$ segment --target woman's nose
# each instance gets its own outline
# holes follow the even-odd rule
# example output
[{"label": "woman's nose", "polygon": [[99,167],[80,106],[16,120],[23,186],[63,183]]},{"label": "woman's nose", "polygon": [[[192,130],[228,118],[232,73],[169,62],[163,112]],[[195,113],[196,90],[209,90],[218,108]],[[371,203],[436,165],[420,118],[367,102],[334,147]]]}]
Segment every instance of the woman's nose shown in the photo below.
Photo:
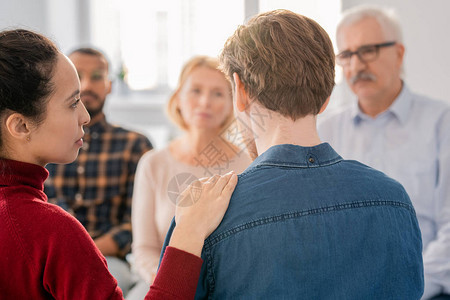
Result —
[{"label": "woman's nose", "polygon": [[82,102],[80,100],[81,108],[81,112],[80,121],[81,125],[87,125],[90,121],[90,116],[86,108]]},{"label": "woman's nose", "polygon": [[200,96],[199,103],[199,104],[205,107],[209,106],[211,101],[211,98],[209,94],[208,93],[204,93]]}]

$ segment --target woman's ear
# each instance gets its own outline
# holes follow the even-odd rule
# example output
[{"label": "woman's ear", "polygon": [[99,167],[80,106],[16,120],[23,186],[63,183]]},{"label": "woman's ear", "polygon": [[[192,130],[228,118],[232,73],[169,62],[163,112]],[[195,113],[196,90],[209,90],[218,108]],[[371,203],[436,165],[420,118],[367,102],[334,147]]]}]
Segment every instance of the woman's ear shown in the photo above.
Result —
[{"label": "woman's ear", "polygon": [[13,137],[18,139],[29,140],[29,136],[31,132],[31,124],[28,118],[19,113],[11,113],[6,119],[5,126],[6,124],[6,131]]},{"label": "woman's ear", "polygon": [[236,91],[235,92],[236,108],[237,108],[239,112],[244,112],[247,107],[249,103],[248,95],[246,91],[245,90],[244,85],[241,81],[238,74],[237,73],[233,73],[233,78],[235,86]]}]

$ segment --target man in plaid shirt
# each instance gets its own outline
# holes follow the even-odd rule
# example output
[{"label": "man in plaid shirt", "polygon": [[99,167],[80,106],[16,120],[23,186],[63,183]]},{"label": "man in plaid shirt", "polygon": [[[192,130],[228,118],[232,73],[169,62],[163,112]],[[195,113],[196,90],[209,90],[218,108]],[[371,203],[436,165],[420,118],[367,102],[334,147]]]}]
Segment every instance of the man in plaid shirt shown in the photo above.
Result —
[{"label": "man in plaid shirt", "polygon": [[131,283],[129,267],[125,260],[125,255],[130,252],[132,239],[131,226],[131,204],[135,170],[138,162],[143,153],[153,148],[151,143],[145,136],[108,123],[103,112],[103,108],[106,97],[111,91],[111,82],[108,78],[108,62],[104,55],[97,50],[90,48],[81,48],[72,52],[69,56],[78,71],[81,85],[81,99],[91,117],[91,121],[85,128],[84,144],[79,153],[77,160],[70,164],[64,165],[49,164],[47,168],[50,174],[49,178],[45,184],[45,191],[50,202],[59,205],[77,218],[90,234],[98,248],[107,259],[109,270],[116,278],[125,295]]}]

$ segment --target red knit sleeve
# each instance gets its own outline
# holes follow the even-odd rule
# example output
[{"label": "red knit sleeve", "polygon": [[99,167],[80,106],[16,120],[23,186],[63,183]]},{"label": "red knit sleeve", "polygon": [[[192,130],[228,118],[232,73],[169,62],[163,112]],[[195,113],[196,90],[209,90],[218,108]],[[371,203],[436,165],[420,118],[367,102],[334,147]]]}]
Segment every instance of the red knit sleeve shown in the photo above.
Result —
[{"label": "red knit sleeve", "polygon": [[200,257],[170,246],[166,248],[161,264],[154,282],[145,298],[146,300],[179,299],[194,299],[203,261]]}]

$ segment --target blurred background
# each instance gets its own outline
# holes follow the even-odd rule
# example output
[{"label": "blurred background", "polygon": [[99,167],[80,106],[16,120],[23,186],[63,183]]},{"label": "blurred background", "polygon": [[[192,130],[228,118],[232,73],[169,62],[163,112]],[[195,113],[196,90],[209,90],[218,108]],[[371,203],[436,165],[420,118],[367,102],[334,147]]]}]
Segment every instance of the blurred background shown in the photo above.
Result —
[{"label": "blurred background", "polygon": [[[80,46],[93,46],[105,52],[110,61],[113,90],[105,105],[105,112],[109,121],[145,133],[157,148],[163,147],[176,133],[176,128],[169,123],[164,112],[164,107],[176,83],[183,63],[192,56],[200,54],[215,56],[219,54],[224,43],[237,27],[257,13],[280,8],[291,10],[314,19],[328,32],[334,43],[335,29],[342,10],[364,3],[375,4],[393,8],[399,17],[403,31],[406,48],[405,69],[405,79],[413,91],[450,102],[450,40],[448,33],[450,26],[450,0],[444,0],[275,0],[167,0],[163,1],[145,0],[0,0],[0,29],[21,27],[38,31],[50,37],[66,53]],[[337,67],[336,82],[329,108],[331,110],[351,100],[351,93],[343,81],[341,69]]]}]

